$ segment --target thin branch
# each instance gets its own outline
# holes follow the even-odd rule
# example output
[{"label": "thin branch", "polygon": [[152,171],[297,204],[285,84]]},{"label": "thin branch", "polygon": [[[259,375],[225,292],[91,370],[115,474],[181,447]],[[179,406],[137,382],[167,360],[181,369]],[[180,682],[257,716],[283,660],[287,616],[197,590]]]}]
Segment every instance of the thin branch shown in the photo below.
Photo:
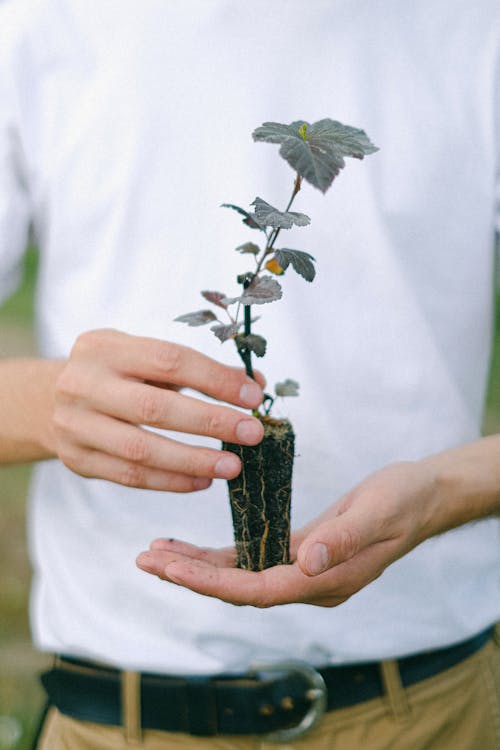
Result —
[{"label": "thin branch", "polygon": [[[246,348],[241,350],[236,343],[238,353],[243,361],[247,375],[255,380],[251,357],[251,350]],[[251,305],[244,305],[244,335],[247,336],[251,334]],[[238,282],[242,284],[245,291],[247,289],[253,280],[254,276],[253,274],[245,274],[238,277]],[[240,308],[241,303],[238,303],[238,313]]]},{"label": "thin branch", "polygon": [[[260,272],[265,258],[273,252],[274,248],[274,245],[282,227],[278,227],[270,234],[270,238],[266,247],[259,261],[255,274],[256,275]],[[301,188],[302,178],[297,173],[291,197],[285,210],[285,213],[289,211],[297,195]]]},{"label": "thin branch", "polygon": [[[273,252],[273,247],[281,228],[279,227],[273,231],[265,232],[267,243],[258,262],[254,273],[250,272],[243,274],[238,277],[238,282],[243,285],[244,291],[248,288],[254,279],[260,272],[265,258]],[[241,349],[237,346],[238,353],[244,364],[247,375],[255,380],[250,349]],[[244,305],[244,336],[251,335],[251,305]],[[302,179],[298,173],[295,180],[293,191],[285,211],[288,212],[291,207],[296,196],[301,188]],[[266,398],[267,406],[265,413],[268,414],[272,405],[273,399],[269,394],[265,394]],[[242,302],[239,300],[235,318],[237,323]]]}]

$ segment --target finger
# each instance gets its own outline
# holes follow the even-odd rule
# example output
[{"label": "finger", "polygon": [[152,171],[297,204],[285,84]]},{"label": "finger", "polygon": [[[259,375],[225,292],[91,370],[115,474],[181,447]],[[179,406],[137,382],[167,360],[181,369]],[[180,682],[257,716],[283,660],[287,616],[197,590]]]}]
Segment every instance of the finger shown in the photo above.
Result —
[{"label": "finger", "polygon": [[230,565],[234,565],[234,555],[229,556],[217,554],[217,550],[206,551],[206,555],[203,555],[204,550],[185,544],[174,545],[176,544],[158,546],[158,543],[166,542],[168,540],[158,540],[150,545],[150,549],[141,553],[136,560],[137,566],[146,572],[155,575],[163,580],[174,582],[168,575],[167,567],[174,562],[182,561],[187,563],[191,560],[195,561],[199,560],[218,567],[225,567],[223,563],[229,561]]},{"label": "finger", "polygon": [[333,567],[352,558],[369,546],[385,539],[386,535],[375,517],[366,512],[366,506],[363,513],[349,510],[342,514],[320,524],[309,533],[300,545],[297,554],[297,562],[303,573],[309,576],[316,576]]},{"label": "finger", "polygon": [[184,556],[179,552],[174,552],[170,550],[159,549],[151,550],[152,549],[139,553],[136,559],[136,565],[142,570],[158,577],[163,580],[173,582],[166,573],[166,569],[168,565],[177,561],[182,560],[189,561],[191,558]]},{"label": "finger", "polygon": [[[77,423],[71,415],[65,424],[64,410],[59,409],[57,431],[63,443],[68,442],[123,459],[130,463],[196,477],[211,478],[218,477],[228,479],[237,476],[241,469],[241,462],[235,454],[208,448],[191,446],[150,432],[141,428],[104,415],[87,412],[79,413]],[[64,447],[59,451],[59,455],[64,462]]]},{"label": "finger", "polygon": [[188,347],[152,338],[135,336],[113,330],[89,331],[79,336],[72,351],[72,358],[85,360],[98,358],[126,376],[143,380],[161,382],[192,388],[220,400],[244,407],[256,408],[262,401],[263,395],[261,387],[240,368],[226,366]]},{"label": "finger", "polygon": [[313,578],[304,575],[296,565],[278,566],[259,573],[239,570],[220,565],[221,559],[213,555],[214,550],[203,550],[181,542],[176,545],[175,540],[156,540],[149,551],[141,554],[138,559],[138,564],[142,569],[159,577],[163,580],[178,584],[204,595],[218,598],[233,604],[266,607],[296,602],[325,607],[338,606],[380,575],[388,564],[398,557],[395,540],[375,544],[361,552],[353,558]]},{"label": "finger", "polygon": [[312,580],[325,582],[324,591],[324,597],[318,596],[315,603],[324,606],[334,606],[346,600],[379,577],[388,566],[401,556],[398,541],[393,539],[373,543],[345,562],[339,563],[322,574],[312,578]]},{"label": "finger", "polygon": [[[380,551],[376,562],[363,555],[340,565],[336,568],[313,579],[303,575],[296,565],[278,566],[259,573],[240,570],[224,565],[223,550],[204,550],[185,543],[176,544],[175,540],[156,540],[146,552],[141,553],[136,561],[140,568],[164,580],[178,584],[204,595],[221,599],[232,604],[253,606],[262,608],[297,602],[326,607],[338,606],[381,573],[384,567],[381,563],[388,551]],[[231,550],[233,559],[235,550]]]},{"label": "finger", "polygon": [[192,477],[172,472],[155,469],[143,466],[92,450],[85,450],[80,452],[74,465],[65,462],[67,466],[77,473],[82,476],[107,480],[129,487],[144,489],[182,493],[198,491],[205,489],[210,486],[211,480],[207,478]]},{"label": "finger", "polygon": [[161,551],[177,553],[181,554],[185,556],[206,561],[218,567],[234,567],[236,558],[236,553],[234,547],[228,547],[219,549],[209,548],[202,548],[189,543],[174,539],[162,539],[153,540],[150,546],[150,551]]},{"label": "finger", "polygon": [[297,553],[300,546],[306,535],[303,529],[291,533],[290,538],[290,546],[289,551],[291,563],[295,561],[297,557]]},{"label": "finger", "polygon": [[[182,386],[177,386],[163,382],[159,381],[149,380],[144,380],[144,382],[159,388],[165,388],[173,390],[177,392],[182,389]],[[254,368],[253,371],[254,379],[263,390],[266,385],[266,379],[264,375],[259,371]],[[241,370],[243,368],[238,368]]]},{"label": "finger", "polygon": [[300,601],[310,603],[325,596],[324,582],[312,581],[300,571],[296,565],[277,566],[258,573],[234,568],[221,568],[199,559],[177,557],[168,561],[160,574],[171,581],[203,595],[218,598],[229,603],[263,608]]},{"label": "finger", "polygon": [[297,561],[301,569],[306,575],[313,576],[319,575],[333,566],[350,559],[366,547],[377,541],[380,531],[378,526],[367,512],[363,514],[349,509],[344,513],[324,522],[311,531],[299,547],[297,554]]},{"label": "finger", "polygon": [[141,383],[116,378],[102,384],[101,388],[94,390],[92,397],[92,407],[96,410],[125,421],[186,433],[209,436],[224,441],[248,445],[256,445],[263,438],[263,426],[258,419],[228,407],[210,404],[195,398]]}]

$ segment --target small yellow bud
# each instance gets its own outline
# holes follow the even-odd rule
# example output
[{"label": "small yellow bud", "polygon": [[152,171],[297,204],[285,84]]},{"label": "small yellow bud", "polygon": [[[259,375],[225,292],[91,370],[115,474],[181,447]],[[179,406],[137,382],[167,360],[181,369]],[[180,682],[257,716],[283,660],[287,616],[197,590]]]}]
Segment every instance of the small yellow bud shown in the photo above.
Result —
[{"label": "small yellow bud", "polygon": [[272,258],[266,262],[265,267],[267,270],[276,275],[284,275],[284,270],[279,264],[275,258]]},{"label": "small yellow bud", "polygon": [[305,123],[303,123],[298,130],[299,134],[304,141],[307,141],[307,124]]}]

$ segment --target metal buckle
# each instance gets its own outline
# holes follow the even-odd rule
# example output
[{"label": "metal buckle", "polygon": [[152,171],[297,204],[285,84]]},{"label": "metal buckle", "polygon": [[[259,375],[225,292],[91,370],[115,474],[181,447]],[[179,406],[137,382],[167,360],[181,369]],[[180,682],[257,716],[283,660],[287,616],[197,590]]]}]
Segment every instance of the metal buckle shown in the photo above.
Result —
[{"label": "metal buckle", "polygon": [[324,680],[320,673],[307,663],[296,660],[286,660],[272,663],[257,663],[252,665],[247,673],[249,677],[254,677],[261,673],[276,672],[285,672],[298,674],[304,678],[308,684],[306,698],[311,701],[311,706],[298,725],[290,728],[275,731],[263,736],[261,741],[277,743],[287,742],[297,738],[312,730],[318,723],[326,711],[327,705],[327,688]]}]

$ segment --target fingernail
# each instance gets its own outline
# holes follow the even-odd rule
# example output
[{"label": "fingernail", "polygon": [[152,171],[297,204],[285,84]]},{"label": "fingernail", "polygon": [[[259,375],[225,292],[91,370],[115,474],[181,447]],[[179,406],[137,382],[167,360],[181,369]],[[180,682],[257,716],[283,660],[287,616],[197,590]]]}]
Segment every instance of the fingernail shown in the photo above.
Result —
[{"label": "fingernail", "polygon": [[314,543],[309,549],[306,555],[306,560],[305,560],[307,569],[311,575],[317,575],[323,572],[327,569],[329,562],[329,555],[327,546],[322,543]]},{"label": "fingernail", "polygon": [[[196,490],[203,490],[208,488],[211,484],[211,480],[207,478],[195,478],[193,481],[193,488]],[[171,541],[175,541],[173,540],[168,540]]]},{"label": "fingernail", "polygon": [[256,420],[245,419],[239,422],[236,428],[236,434],[239,442],[246,444],[253,445],[257,443],[262,439],[263,433],[263,426]]},{"label": "fingernail", "polygon": [[261,389],[256,383],[252,382],[250,383],[246,383],[241,387],[240,392],[240,399],[242,404],[251,407],[255,407],[259,405],[262,401],[263,394]]},{"label": "fingernail", "polygon": [[227,479],[235,477],[239,473],[241,466],[239,459],[235,456],[225,455],[218,460],[215,466],[215,473],[218,477]]}]

